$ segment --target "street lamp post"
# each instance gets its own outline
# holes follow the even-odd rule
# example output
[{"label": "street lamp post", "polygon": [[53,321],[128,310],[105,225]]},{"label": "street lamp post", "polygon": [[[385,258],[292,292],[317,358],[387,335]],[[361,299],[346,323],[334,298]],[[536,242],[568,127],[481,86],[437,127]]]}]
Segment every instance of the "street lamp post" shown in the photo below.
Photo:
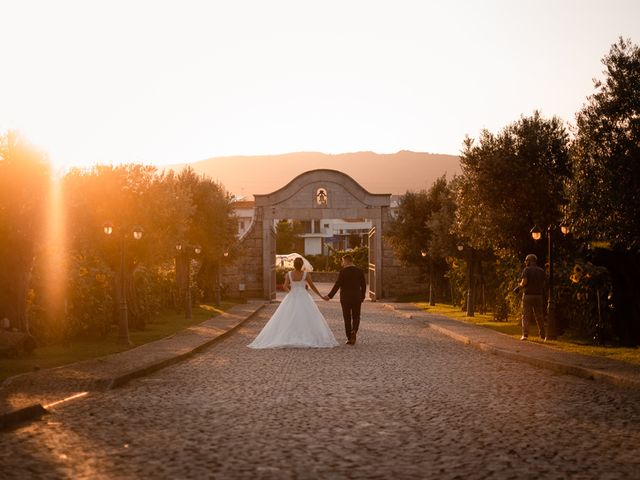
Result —
[{"label": "street lamp post", "polygon": [[[126,229],[120,229],[121,236],[120,253],[120,277],[119,326],[119,342],[130,345],[131,343],[129,335],[128,320],[128,311],[126,287]],[[135,240],[140,240],[143,234],[143,230],[141,226],[134,226],[131,232],[132,236]],[[106,222],[103,226],[104,235],[111,236],[114,232],[114,227],[112,223]]]},{"label": "street lamp post", "polygon": [[[217,266],[216,273],[216,277],[215,298],[215,306],[219,306],[221,302],[221,262],[219,262]],[[225,261],[229,254],[230,253],[225,251],[223,254],[223,259],[224,257]]]},{"label": "street lamp post", "polygon": [[432,257],[428,254],[427,250],[422,249],[424,250],[421,250],[421,254],[423,258],[429,257],[429,305],[431,306],[435,306],[435,301],[433,297],[433,290],[432,286],[433,282],[433,261]]},{"label": "street lamp post", "polygon": [[192,319],[192,309],[191,286],[190,282],[191,276],[191,259],[194,255],[198,255],[202,252],[201,246],[179,243],[175,246],[177,253],[177,260],[179,259],[183,268],[181,269],[183,278],[182,285],[185,291],[184,301],[185,303],[185,319]]},{"label": "street lamp post", "polygon": [[[554,233],[558,226],[553,223],[548,225],[546,230],[547,234],[547,260],[549,267],[548,292],[547,315],[547,325],[546,338],[550,340],[556,339],[558,335],[558,328],[556,314],[556,308],[554,294],[553,263],[553,249]],[[543,235],[543,231],[536,225],[531,229],[530,233],[534,241],[539,241]],[[563,222],[559,226],[560,230],[563,235],[567,235],[570,230],[567,224]]]}]

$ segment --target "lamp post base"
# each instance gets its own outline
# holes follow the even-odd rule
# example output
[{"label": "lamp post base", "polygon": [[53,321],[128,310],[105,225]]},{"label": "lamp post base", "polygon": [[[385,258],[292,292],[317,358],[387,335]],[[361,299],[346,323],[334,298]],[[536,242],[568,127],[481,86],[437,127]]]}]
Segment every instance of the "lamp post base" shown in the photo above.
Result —
[{"label": "lamp post base", "polygon": [[191,296],[192,295],[188,294],[185,297],[185,319],[192,319],[192,303]]},{"label": "lamp post base", "polygon": [[120,319],[119,330],[118,343],[126,345],[132,345],[129,335],[128,322],[128,309],[126,301],[120,303]]},{"label": "lamp post base", "polygon": [[558,331],[556,321],[555,303],[549,302],[547,308],[546,334],[545,339],[548,340],[553,340],[557,339],[558,335]]}]

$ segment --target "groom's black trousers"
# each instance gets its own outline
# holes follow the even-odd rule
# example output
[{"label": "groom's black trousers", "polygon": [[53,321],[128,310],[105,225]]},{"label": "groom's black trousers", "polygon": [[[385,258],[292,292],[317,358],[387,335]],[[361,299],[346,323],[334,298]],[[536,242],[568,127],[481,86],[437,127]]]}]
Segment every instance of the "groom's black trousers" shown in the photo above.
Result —
[{"label": "groom's black trousers", "polygon": [[350,336],[351,332],[357,332],[359,327],[362,301],[361,303],[358,299],[357,301],[341,301],[341,304],[345,326],[345,332],[348,339]]}]

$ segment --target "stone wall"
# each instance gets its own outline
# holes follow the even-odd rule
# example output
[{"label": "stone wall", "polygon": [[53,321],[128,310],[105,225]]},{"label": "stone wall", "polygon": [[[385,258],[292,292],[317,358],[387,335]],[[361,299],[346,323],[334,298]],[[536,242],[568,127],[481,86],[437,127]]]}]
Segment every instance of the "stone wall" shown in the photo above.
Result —
[{"label": "stone wall", "polygon": [[236,259],[233,263],[225,266],[222,271],[221,281],[226,296],[233,298],[264,298],[263,285],[263,251],[262,228],[262,220],[256,218],[248,231],[240,241],[234,250],[234,255]]},{"label": "stone wall", "polygon": [[[382,244],[383,244],[382,285],[382,299],[392,299],[399,296],[424,292],[427,287],[427,284],[424,275],[417,266],[408,266],[404,265],[396,258],[392,249],[385,240],[383,235]],[[391,219],[387,210],[382,220],[383,232],[388,229]]]}]

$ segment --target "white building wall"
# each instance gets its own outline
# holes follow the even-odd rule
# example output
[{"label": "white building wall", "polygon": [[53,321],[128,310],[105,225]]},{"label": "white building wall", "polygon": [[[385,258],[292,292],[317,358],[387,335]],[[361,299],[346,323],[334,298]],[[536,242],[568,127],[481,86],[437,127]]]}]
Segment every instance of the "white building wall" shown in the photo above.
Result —
[{"label": "white building wall", "polygon": [[234,214],[235,214],[238,227],[238,231],[237,233],[238,237],[242,237],[248,230],[253,220],[254,214],[254,210],[253,206],[248,208],[234,208]]},{"label": "white building wall", "polygon": [[322,253],[322,237],[305,237],[305,241],[304,248],[305,248],[304,255],[318,255]]}]

